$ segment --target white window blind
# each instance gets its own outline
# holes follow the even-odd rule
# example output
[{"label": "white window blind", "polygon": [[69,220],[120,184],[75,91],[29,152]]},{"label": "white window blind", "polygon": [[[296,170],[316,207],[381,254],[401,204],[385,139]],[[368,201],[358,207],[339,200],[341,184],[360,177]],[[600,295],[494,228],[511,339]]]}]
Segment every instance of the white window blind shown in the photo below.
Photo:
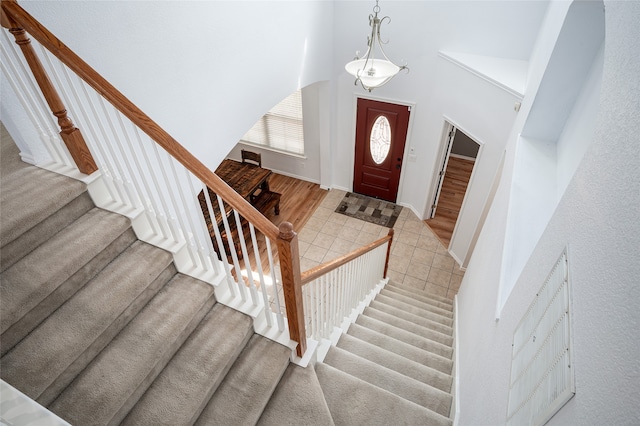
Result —
[{"label": "white window blind", "polygon": [[243,136],[242,141],[271,148],[276,150],[294,154],[304,155],[303,121],[301,91],[299,90],[290,95],[274,107],[266,114]]}]

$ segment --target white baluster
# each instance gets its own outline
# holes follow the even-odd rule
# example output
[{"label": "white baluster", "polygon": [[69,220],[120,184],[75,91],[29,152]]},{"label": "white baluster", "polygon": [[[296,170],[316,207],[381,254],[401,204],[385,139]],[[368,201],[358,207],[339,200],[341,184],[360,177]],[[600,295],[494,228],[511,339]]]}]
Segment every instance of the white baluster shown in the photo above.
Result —
[{"label": "white baluster", "polygon": [[[197,239],[197,244],[201,247],[200,251],[203,257],[202,261],[205,266],[205,270],[209,270],[209,263],[212,267],[215,275],[220,275],[222,271],[218,262],[214,257],[214,249],[204,218],[201,213],[201,207],[197,197],[191,197],[191,209],[194,209],[200,226],[194,225],[193,229],[195,238]],[[190,194],[197,194],[198,192],[194,184],[197,179],[191,174],[187,168],[182,168],[189,186]],[[209,191],[203,190],[203,195]]]},{"label": "white baluster", "polygon": [[322,302],[320,296],[321,277],[314,282],[314,308],[316,317],[316,321],[314,333],[317,336],[317,340],[321,340],[322,336],[321,330],[322,328]]},{"label": "white baluster", "polygon": [[[45,60],[42,66],[48,69],[48,75],[53,75],[54,79],[57,84],[58,92],[61,97],[68,112],[68,116],[76,120],[76,124],[79,124],[77,120],[79,118],[73,109],[73,105],[70,101],[71,99],[67,92],[66,88],[59,75],[57,68],[51,60],[51,56],[45,48],[37,42],[36,44],[40,47],[41,55]],[[77,166],[74,161],[70,158],[70,154],[67,154],[67,150],[63,148],[65,162],[73,169],[77,169]],[[59,144],[62,148],[62,143],[60,140]],[[56,131],[56,139],[58,139],[58,135]],[[55,62],[59,64],[59,60]]]},{"label": "white baluster", "polygon": [[[89,147],[93,155],[95,161],[102,175],[109,196],[113,201],[117,200],[114,190],[111,178],[111,171],[112,167],[109,162],[99,138],[98,138],[94,123],[98,118],[89,114],[82,101],[83,97],[89,105],[92,105],[92,101],[87,91],[86,86],[82,80],[75,74],[71,75],[66,67],[63,68],[65,77],[73,93],[80,115],[76,118],[84,123],[82,127],[85,140]],[[82,90],[82,94],[78,92],[78,87]],[[75,82],[71,79],[75,76]]]},{"label": "white baluster", "polygon": [[107,120],[107,115],[103,100],[99,95],[96,99],[96,103],[101,106],[102,114],[101,114],[94,108],[94,103],[90,103],[90,106],[94,112],[95,117],[103,137],[104,142],[103,143],[110,158],[111,172],[112,181],[117,195],[116,199],[118,203],[127,205],[125,192],[121,181],[122,173],[118,159],[112,147],[111,140],[113,139],[113,135],[110,137],[104,125]]},{"label": "white baluster", "polygon": [[[4,43],[0,44],[4,58],[0,63],[0,68],[8,81],[34,126],[37,130],[42,141],[53,162],[57,164],[63,164],[60,155],[52,144],[50,139],[51,130],[44,130],[43,126],[47,127],[48,120],[42,115],[42,111],[38,107],[32,93],[28,90],[27,85],[21,75],[16,68],[14,63],[9,56],[8,51],[15,54],[15,50],[11,46],[6,50]],[[4,37],[8,40],[7,32],[2,31]]]},{"label": "white baluster", "polygon": [[[122,188],[123,194],[124,196],[122,200],[123,204],[129,208],[134,209],[136,205],[136,196],[131,189],[131,178],[127,172],[129,168],[127,156],[122,146],[120,135],[117,131],[114,121],[107,109],[104,99],[100,96],[99,101],[103,110],[105,119],[111,131],[110,143],[106,145],[110,147],[115,145],[117,152],[114,150],[114,157],[118,175],[116,181]],[[119,113],[116,109],[112,107],[112,112],[119,118]]]},{"label": "white baluster", "polygon": [[243,261],[247,275],[249,283],[250,293],[252,302],[254,306],[258,306],[258,300],[257,289],[253,277],[252,270],[245,239],[242,228],[242,222],[238,211],[234,209],[233,211],[237,229],[238,233],[238,239],[241,247],[241,251],[243,255]]},{"label": "white baluster", "polygon": [[[178,203],[175,196],[175,192],[169,188],[170,197],[174,207],[174,210],[182,231],[183,237],[188,247],[192,248],[193,246],[189,240],[189,235],[193,234],[194,226],[187,208],[189,204],[185,198],[184,194],[184,190],[180,184],[180,180],[176,168],[176,160],[172,158],[169,154],[164,151],[171,168],[177,192],[178,192],[181,204]],[[198,267],[199,263],[192,250],[188,250],[193,266]],[[184,219],[185,215],[189,221],[189,228]],[[182,205],[183,214],[180,213],[181,207]]]},{"label": "white baluster", "polygon": [[[166,217],[169,230],[167,237],[170,237],[175,243],[179,242],[179,237],[174,225],[170,220],[171,213],[166,198],[166,192],[170,187],[167,175],[166,176],[165,168],[161,159],[158,147],[156,143],[151,143],[152,151],[155,155],[155,158],[159,173],[163,179],[164,187],[160,187],[158,180],[154,179],[156,185],[157,195],[163,210],[160,215],[160,218]],[[153,177],[157,174],[151,173]],[[149,169],[153,171],[153,168]]]},{"label": "white baluster", "polygon": [[[156,144],[146,136],[144,140],[138,127],[134,127],[134,132],[138,141],[138,145],[144,159],[145,168],[139,166],[142,172],[143,183],[147,193],[147,197],[145,205],[145,210],[149,213],[148,218],[154,233],[159,236],[165,239],[169,239],[169,234],[167,229],[163,228],[157,217],[159,211],[158,204],[158,197],[154,195],[153,190],[154,188],[157,194],[160,192],[160,187],[153,167],[152,166],[148,153],[151,149],[151,145]],[[139,164],[137,155],[135,157],[136,164]],[[151,184],[149,181],[149,176],[151,179]],[[153,184],[153,188],[150,185]]]},{"label": "white baluster", "polygon": [[[227,261],[227,257],[218,226],[214,221],[215,219],[215,215],[207,186],[202,182],[203,193],[205,197],[207,207],[214,232],[214,236],[216,239],[216,243],[219,250],[221,260],[225,273],[226,280],[230,294],[234,299],[236,295],[229,265]],[[210,235],[206,224],[203,219],[204,228],[206,234],[209,238],[209,243],[212,251],[213,249],[213,244],[210,239]]]},{"label": "white baluster", "polygon": [[[122,203],[123,196],[115,183],[115,179],[114,172],[115,168],[113,164],[115,159],[109,152],[105,151],[105,144],[110,151],[110,146],[105,142],[109,140],[103,125],[103,121],[95,107],[98,101],[95,92],[88,93],[86,84],[81,81],[81,87],[92,114],[87,113],[87,116],[94,118],[87,121],[92,124],[89,127],[101,158],[107,168],[100,169],[104,177],[104,181],[110,196],[115,203]],[[95,128],[94,122],[98,127],[102,136],[101,138]]]},{"label": "white baluster", "polygon": [[253,224],[249,223],[250,233],[251,238],[253,247],[256,266],[259,278],[261,294],[262,294],[263,300],[265,307],[264,311],[265,319],[270,328],[273,324],[273,319],[272,319],[268,293],[263,271],[262,264],[260,256],[258,242],[256,237],[255,230]]},{"label": "white baluster", "polygon": [[340,284],[339,281],[339,270],[333,270],[331,276],[331,281],[328,301],[330,309],[330,316],[331,320],[329,326],[329,337],[333,332],[335,326],[339,325],[339,310],[336,304],[336,295]]},{"label": "white baluster", "polygon": [[[222,218],[225,231],[228,243],[229,250],[233,263],[236,274],[236,280],[242,302],[247,301],[247,290],[242,277],[241,269],[235,248],[234,242],[232,237],[224,203],[221,197],[217,193],[216,195]],[[216,216],[211,216],[212,220]]]},{"label": "white baluster", "polygon": [[273,297],[275,302],[276,310],[276,316],[279,330],[282,331],[284,330],[284,319],[280,302],[279,294],[280,288],[280,284],[277,279],[276,273],[271,247],[270,239],[265,236],[265,242],[266,242],[269,265],[269,269],[271,277],[273,284]]}]

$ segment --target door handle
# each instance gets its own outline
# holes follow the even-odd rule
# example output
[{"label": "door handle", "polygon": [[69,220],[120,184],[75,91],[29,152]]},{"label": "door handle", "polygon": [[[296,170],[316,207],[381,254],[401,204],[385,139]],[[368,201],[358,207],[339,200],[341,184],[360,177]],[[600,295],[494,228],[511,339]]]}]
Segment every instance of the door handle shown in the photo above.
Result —
[{"label": "door handle", "polygon": [[396,169],[401,169],[401,164],[397,164],[396,167]]},{"label": "door handle", "polygon": [[397,161],[400,163],[396,165],[396,169],[401,169],[401,165],[402,159],[403,158],[399,157],[398,156]]}]

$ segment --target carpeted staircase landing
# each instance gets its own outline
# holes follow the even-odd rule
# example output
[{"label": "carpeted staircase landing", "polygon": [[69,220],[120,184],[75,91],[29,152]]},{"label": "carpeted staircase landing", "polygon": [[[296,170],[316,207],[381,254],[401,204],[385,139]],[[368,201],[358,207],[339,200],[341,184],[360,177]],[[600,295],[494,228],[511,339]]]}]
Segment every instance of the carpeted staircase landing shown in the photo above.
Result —
[{"label": "carpeted staircase landing", "polygon": [[96,208],[81,183],[20,162],[17,147],[1,125],[0,201],[0,268],[1,378],[73,425],[164,425],[255,424],[289,365],[290,349],[253,333],[252,318],[215,302],[212,286],[176,272],[170,253],[137,240],[127,218]]},{"label": "carpeted staircase landing", "polygon": [[250,317],[217,303],[211,286],[177,272],[169,253],[137,240],[127,218],[96,208],[81,183],[20,162],[16,146],[0,122],[1,137],[0,168],[0,378],[74,425],[386,425],[390,424],[451,425],[452,313],[451,301],[388,285],[328,353],[323,363],[303,369],[289,362],[290,350],[254,333]]}]

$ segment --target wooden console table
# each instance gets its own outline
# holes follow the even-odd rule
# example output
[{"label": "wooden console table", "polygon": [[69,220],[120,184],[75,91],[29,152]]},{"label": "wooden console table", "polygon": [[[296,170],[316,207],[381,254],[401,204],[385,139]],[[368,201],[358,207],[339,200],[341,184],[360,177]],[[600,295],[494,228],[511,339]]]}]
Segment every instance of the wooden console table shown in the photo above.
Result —
[{"label": "wooden console table", "polygon": [[[280,194],[269,191],[268,180],[273,171],[252,164],[239,162],[234,160],[225,159],[216,170],[215,173],[244,198],[250,202],[264,214],[267,208],[275,208],[275,213],[279,215],[279,206]],[[200,191],[198,198],[207,227],[217,252],[217,244],[215,238],[215,233],[206,202],[204,191]],[[223,222],[223,216],[218,204],[216,195],[209,187],[209,194],[215,216],[215,222],[222,235],[226,234]],[[235,220],[228,220],[232,235],[237,236]],[[232,208],[225,204],[225,217],[231,218]],[[260,189],[260,193],[257,197],[253,195]],[[227,242],[223,239],[226,248]]]},{"label": "wooden console table", "polygon": [[225,159],[216,170],[215,173],[244,198],[249,200],[250,196],[259,189],[268,190],[268,179],[273,171],[252,164],[240,162],[228,159]]}]

